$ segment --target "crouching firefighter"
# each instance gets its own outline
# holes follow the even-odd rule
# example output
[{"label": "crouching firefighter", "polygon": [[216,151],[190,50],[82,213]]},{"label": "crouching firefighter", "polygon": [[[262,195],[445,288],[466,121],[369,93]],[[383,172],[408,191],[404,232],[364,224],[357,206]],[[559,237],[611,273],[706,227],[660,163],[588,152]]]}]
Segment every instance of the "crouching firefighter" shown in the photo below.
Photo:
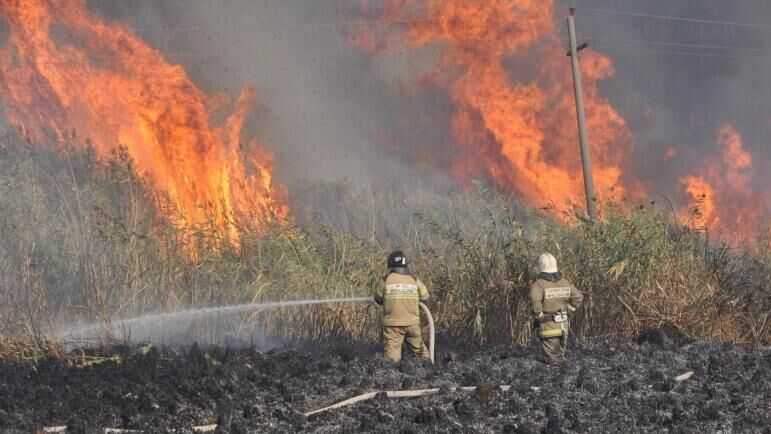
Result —
[{"label": "crouching firefighter", "polygon": [[429,296],[426,286],[411,274],[408,268],[407,259],[401,251],[394,251],[388,256],[387,263],[388,271],[379,286],[375,289],[374,298],[377,303],[383,306],[383,325],[384,353],[387,358],[394,362],[401,361],[402,344],[405,340],[412,351],[420,357],[430,357],[422,338],[420,322],[419,302],[427,300]]},{"label": "crouching firefighter", "polygon": [[536,282],[531,286],[530,296],[532,309],[537,327],[537,334],[541,341],[546,362],[555,364],[565,360],[565,356],[568,333],[569,315],[573,314],[581,304],[584,296],[566,279],[559,273],[555,257],[547,252],[539,256],[538,265],[539,273]]}]

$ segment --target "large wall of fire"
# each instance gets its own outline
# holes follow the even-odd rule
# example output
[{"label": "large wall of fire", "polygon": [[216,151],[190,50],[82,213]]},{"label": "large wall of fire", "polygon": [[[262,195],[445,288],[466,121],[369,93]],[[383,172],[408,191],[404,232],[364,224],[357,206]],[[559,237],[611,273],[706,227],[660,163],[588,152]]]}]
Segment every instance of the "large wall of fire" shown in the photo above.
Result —
[{"label": "large wall of fire", "polygon": [[[273,150],[243,133],[244,121],[257,96],[249,86],[231,100],[201,91],[183,67],[168,60],[127,25],[107,21],[90,11],[85,0],[27,0],[0,2],[0,13],[9,33],[0,51],[0,95],[9,120],[40,144],[63,139],[73,131],[91,141],[102,154],[123,145],[143,172],[176,203],[179,224],[197,224],[213,218],[235,240],[234,219],[245,218],[256,223],[289,215],[283,190],[274,180]],[[432,47],[432,61],[411,84],[442,90],[453,106],[445,127],[448,131],[447,156],[439,161],[392,138],[389,143],[419,164],[443,171],[462,184],[481,176],[538,207],[549,205],[558,210],[584,202],[571,79],[561,30],[564,16],[552,0],[387,0],[376,2],[363,1],[338,11],[339,20],[390,23],[386,26],[344,26],[339,29],[347,44],[375,58],[397,52],[418,56]],[[695,227],[722,227],[725,234],[737,234],[750,241],[766,226],[769,208],[762,188],[757,187],[755,157],[743,143],[742,134],[728,119],[717,123],[712,134],[717,152],[703,155],[696,171],[689,169],[677,174],[671,189],[689,200],[678,211],[683,222]],[[635,170],[636,134],[599,86],[617,74],[611,56],[587,49],[581,58],[597,190],[602,201],[642,202],[651,197],[650,182]],[[660,156],[662,163],[678,157],[679,149],[675,144]],[[218,123],[212,114],[225,108],[231,113]],[[693,203],[699,203],[699,213],[693,214]]]}]

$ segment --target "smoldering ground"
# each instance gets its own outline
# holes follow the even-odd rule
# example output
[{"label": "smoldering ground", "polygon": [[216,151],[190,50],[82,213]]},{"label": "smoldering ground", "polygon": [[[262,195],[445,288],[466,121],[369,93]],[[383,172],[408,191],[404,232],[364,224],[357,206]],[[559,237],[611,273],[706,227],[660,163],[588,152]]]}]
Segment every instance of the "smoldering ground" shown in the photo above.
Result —
[{"label": "smoldering ground", "polygon": [[[400,365],[391,365],[373,347],[357,345],[333,345],[302,350],[287,349],[264,353],[255,349],[233,350],[220,349],[114,348],[119,360],[92,366],[69,367],[60,361],[42,361],[36,365],[7,365],[0,367],[0,427],[5,432],[27,432],[34,426],[69,426],[72,432],[92,432],[102,427],[136,429],[148,432],[191,432],[191,427],[218,423],[218,432],[561,432],[723,432],[764,433],[771,422],[770,396],[771,352],[767,349],[748,350],[726,343],[696,342],[678,348],[656,333],[636,343],[616,344],[596,340],[572,350],[570,364],[552,368],[535,360],[536,349],[510,346],[453,350],[440,344],[435,365],[407,356]],[[369,391],[418,389],[441,388],[435,395],[409,399],[376,399],[305,418],[302,414]],[[456,386],[481,386],[476,392],[450,392]],[[693,377],[677,382],[676,377],[692,370]],[[508,392],[497,391],[498,385],[511,385]]]}]

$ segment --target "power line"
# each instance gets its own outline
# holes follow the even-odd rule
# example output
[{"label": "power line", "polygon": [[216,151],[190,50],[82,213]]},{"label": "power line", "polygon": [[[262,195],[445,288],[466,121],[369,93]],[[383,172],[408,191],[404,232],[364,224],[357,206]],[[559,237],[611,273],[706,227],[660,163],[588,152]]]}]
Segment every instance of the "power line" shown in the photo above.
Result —
[{"label": "power line", "polygon": [[[359,49],[315,52],[319,57],[281,57],[269,55],[261,58],[244,58],[228,59],[224,56],[200,54],[163,55],[165,61],[139,62],[131,62],[132,65],[163,65],[176,66],[173,57],[180,57],[192,59],[184,62],[184,66],[203,65],[252,64],[286,62],[307,62],[340,61],[339,57],[329,57],[325,55],[362,53]],[[739,54],[734,55],[730,54],[704,53],[636,48],[591,44],[590,48],[601,50],[612,50],[653,54],[679,55],[683,56],[702,57],[754,59],[768,59],[771,55],[771,51],[762,51],[769,56],[747,54],[743,55]],[[94,65],[91,61],[64,60],[60,61],[44,61],[34,62],[35,65]],[[401,56],[413,53],[405,51],[400,51],[389,54],[393,56]],[[94,59],[109,60],[111,57],[98,57]],[[441,48],[434,47],[432,52]]]},{"label": "power line", "polygon": [[[181,53],[161,54],[163,58],[171,61],[175,58],[186,59],[212,59],[210,60],[197,60],[193,62],[185,62],[186,65],[195,64],[220,64],[259,63],[272,60],[307,61],[334,60],[335,59],[323,59],[323,55],[355,53],[362,52],[358,47],[349,49],[325,50],[310,50],[298,53],[306,57],[297,57],[289,56],[285,58],[275,56],[276,52],[269,52],[257,53],[258,56],[265,56],[258,59],[239,58],[229,59],[222,55],[216,54],[190,53]],[[771,51],[757,48],[696,44],[604,37],[587,37],[588,40],[611,41],[657,45],[665,46],[748,51],[760,54],[767,54],[771,55]],[[382,20],[321,23],[282,24],[246,26],[239,29],[254,29],[262,27],[299,27],[380,24],[439,21],[435,19],[413,19],[411,20]],[[760,56],[738,55],[673,51],[665,51],[649,49],[638,49],[613,46],[593,45],[594,48],[603,49],[658,54],[711,57],[741,58],[764,57]],[[139,31],[166,30],[194,30],[215,29],[219,28],[214,26],[208,27],[203,26],[199,27],[138,28],[129,30]],[[589,8],[579,8],[585,10],[632,15],[649,16],[658,18],[679,19],[675,17],[644,14]],[[57,61],[34,62],[38,65],[63,65],[94,64],[89,61]],[[89,59],[106,61],[119,56],[93,56]],[[132,64],[148,65],[159,64],[164,62],[132,62]],[[403,51],[389,53],[393,56],[399,56],[407,54]],[[553,36],[542,40],[555,40],[560,38]],[[433,51],[441,47],[423,47]],[[696,20],[683,17],[682,20]],[[230,27],[235,30],[240,27]],[[725,24],[742,24],[740,23],[729,23]],[[319,57],[312,56],[317,53]]]},{"label": "power line", "polygon": [[771,25],[749,23],[733,22],[683,17],[649,14],[605,9],[589,8],[581,7],[576,10],[581,10],[611,14],[632,16],[652,18],[701,23],[710,24],[733,25],[760,28],[771,29]]},{"label": "power line", "polygon": [[737,50],[771,54],[771,50],[745,47],[712,45],[698,44],[682,43],[658,41],[633,39],[629,39],[605,37],[586,37],[587,40],[615,41],[620,42],[625,42],[647,44],[669,46],[685,47],[709,49],[716,49]]},{"label": "power line", "polygon": [[439,19],[431,18],[417,18],[413,19],[373,20],[346,21],[319,23],[292,23],[270,24],[257,24],[246,26],[192,26],[170,27],[139,27],[135,28],[129,27],[128,30],[139,33],[141,32],[184,31],[221,30],[230,30],[234,31],[251,30],[255,30],[263,28],[296,28],[319,27],[337,27],[365,25],[409,24],[414,23],[439,21]]},{"label": "power line", "polygon": [[613,50],[633,52],[652,54],[660,54],[675,55],[699,57],[731,58],[754,59],[768,59],[768,56],[746,55],[733,55],[727,54],[705,53],[700,53],[676,51],[669,51],[650,49],[629,48],[612,46],[592,45],[591,48],[605,50]]},{"label": "power line", "polygon": [[[358,48],[346,48],[334,50],[311,50],[300,52],[282,51],[255,53],[260,58],[247,58],[241,57],[229,59],[227,55],[193,53],[161,54],[162,60],[156,61],[149,61],[129,62],[133,65],[158,65],[165,64],[176,67],[175,58],[193,59],[185,62],[184,66],[203,64],[236,64],[265,63],[284,60],[289,61],[338,61],[340,57],[327,57],[327,55],[339,55],[363,53],[366,52]],[[95,61],[107,62],[120,59],[119,55],[113,56],[90,56],[88,61],[74,60],[51,60],[33,61],[33,65],[94,65]],[[413,54],[405,50],[389,52],[389,56],[401,56]],[[440,46],[424,47],[422,51],[433,51],[442,50]],[[37,57],[35,60],[51,58],[51,56]],[[299,54],[294,57],[290,54]],[[282,56],[287,53],[290,56]]]}]

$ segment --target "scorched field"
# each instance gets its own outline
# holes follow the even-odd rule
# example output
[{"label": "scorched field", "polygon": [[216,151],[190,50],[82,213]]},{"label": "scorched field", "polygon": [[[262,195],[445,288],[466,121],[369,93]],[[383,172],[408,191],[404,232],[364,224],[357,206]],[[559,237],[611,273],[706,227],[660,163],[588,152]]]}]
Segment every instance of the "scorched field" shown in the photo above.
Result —
[{"label": "scorched field", "polygon": [[[724,343],[699,342],[677,347],[657,332],[627,344],[594,341],[573,350],[570,363],[554,368],[537,361],[535,348],[499,346],[478,350],[438,350],[435,364],[409,357],[396,366],[389,363],[372,347],[334,345],[307,350],[283,349],[264,353],[254,349],[114,348],[113,359],[86,366],[52,360],[35,366],[4,365],[0,371],[0,430],[15,434],[45,427],[67,427],[66,432],[103,432],[103,427],[144,432],[195,432],[199,430],[238,433],[275,432],[453,432],[568,433],[587,432],[768,433],[771,426],[771,350],[764,348],[751,350]],[[304,414],[367,392],[426,389],[439,388],[435,394],[411,398],[393,398],[380,394],[373,399],[309,416]],[[462,386],[477,386],[476,390],[453,390]]]}]

